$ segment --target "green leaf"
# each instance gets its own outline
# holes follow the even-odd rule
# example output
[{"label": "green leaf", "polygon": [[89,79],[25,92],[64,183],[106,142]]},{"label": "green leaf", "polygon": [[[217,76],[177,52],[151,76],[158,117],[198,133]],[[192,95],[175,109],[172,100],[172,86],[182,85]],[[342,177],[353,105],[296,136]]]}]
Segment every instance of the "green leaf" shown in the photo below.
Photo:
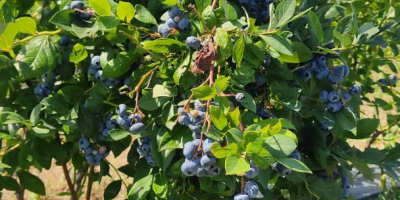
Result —
[{"label": "green leaf", "polygon": [[105,30],[103,31],[110,30],[116,28],[119,24],[120,20],[113,16],[101,16],[97,19],[97,23],[100,30]]},{"label": "green leaf", "polygon": [[18,32],[18,28],[16,24],[14,23],[4,23],[0,22],[0,50],[3,50],[8,52],[12,50],[14,40]]},{"label": "green leaf", "polygon": [[244,106],[246,108],[255,113],[256,113],[256,105],[252,95],[251,95],[248,93],[243,91],[239,91],[245,95],[245,96],[244,100],[239,103]]},{"label": "green leaf", "polygon": [[293,52],[291,44],[288,41],[288,40],[278,35],[261,35],[260,37],[270,46],[280,53],[285,54],[291,56],[293,55]]},{"label": "green leaf", "polygon": [[79,38],[91,37],[95,37],[94,36],[99,29],[98,25],[96,21],[93,21],[89,23],[77,23],[71,24],[72,29],[76,34]]},{"label": "green leaf", "polygon": [[351,131],[356,128],[357,124],[356,118],[353,112],[347,108],[345,108],[340,112],[336,113],[337,123],[339,123],[341,127],[345,130]]},{"label": "green leaf", "polygon": [[119,1],[117,8],[117,13],[116,13],[119,19],[121,20],[129,23],[134,17],[135,15],[135,10],[132,4],[128,2]]},{"label": "green leaf", "polygon": [[262,138],[258,138],[256,139],[252,142],[249,143],[246,148],[246,154],[250,154],[248,155],[255,154],[260,154],[261,150],[262,150],[263,144],[264,142]]},{"label": "green leaf", "polygon": [[109,61],[108,62],[103,68],[103,74],[102,76],[106,78],[113,78],[121,76],[127,72],[131,67],[131,66],[138,58],[137,54],[133,55],[130,53],[123,51],[118,54],[115,58]]},{"label": "green leaf", "polygon": [[71,25],[74,20],[75,18],[76,20],[76,16],[73,10],[71,9],[67,9],[65,10],[61,10],[54,14],[50,20],[48,21],[51,23],[57,26],[62,29],[66,30],[67,31],[73,31]]},{"label": "green leaf", "polygon": [[108,135],[106,140],[109,141],[116,141],[121,140],[131,135],[130,134],[128,131],[127,131],[120,129],[114,129],[110,131]]},{"label": "green leaf", "polygon": [[110,3],[106,0],[88,0],[89,3],[94,10],[97,15],[102,16],[113,15]]},{"label": "green leaf", "polygon": [[119,193],[121,189],[122,183],[122,181],[120,180],[116,180],[112,182],[106,187],[103,195],[104,199],[114,199]]},{"label": "green leaf", "polygon": [[29,43],[22,48],[16,59],[20,61],[17,68],[23,78],[27,79],[31,78],[38,77],[54,68],[57,64],[57,54],[55,48],[50,39],[49,36],[39,36],[29,41]]},{"label": "green leaf", "polygon": [[217,93],[215,88],[208,86],[199,86],[199,87],[191,89],[191,91],[196,98],[200,100],[208,100],[214,98]]},{"label": "green leaf", "polygon": [[203,12],[206,7],[212,4],[212,0],[195,0],[196,7],[199,12]]},{"label": "green leaf", "polygon": [[46,195],[45,188],[45,187],[42,181],[36,176],[25,171],[21,170],[16,172],[22,186],[26,189],[37,194],[45,196]]},{"label": "green leaf", "polygon": [[178,0],[159,0],[163,3],[162,4],[166,5],[170,7],[176,5],[178,2]]},{"label": "green leaf", "polygon": [[[371,137],[371,133],[372,134],[376,131],[378,126],[379,126],[380,120],[378,119],[374,119],[364,118],[366,119],[361,119],[357,121],[357,132],[355,136],[353,133],[348,132],[344,135],[348,138],[355,139],[363,139]],[[350,134],[347,134],[348,133]]]},{"label": "green leaf", "polygon": [[324,32],[321,24],[318,17],[317,16],[314,12],[310,11],[309,10],[308,16],[309,22],[309,26],[312,34],[316,37],[319,44],[320,45],[322,45],[324,41]]},{"label": "green leaf", "polygon": [[298,42],[292,42],[293,54],[292,56],[288,55],[282,54],[278,57],[278,59],[284,62],[293,63],[298,63],[305,62],[311,60],[312,56],[312,52],[311,51],[305,44]]},{"label": "green leaf", "polygon": [[231,20],[236,20],[238,16],[237,15],[236,10],[225,0],[220,0],[219,3],[220,7],[222,7],[224,11],[226,19]]},{"label": "green leaf", "polygon": [[229,36],[226,30],[221,28],[217,28],[216,30],[215,39],[217,45],[218,43],[218,46],[224,49],[226,48],[231,41],[230,42]]},{"label": "green leaf", "polygon": [[212,30],[215,25],[216,27],[217,23],[217,18],[211,7],[211,5],[209,5],[203,10],[202,15],[202,17],[206,26],[209,30]]},{"label": "green leaf", "polygon": [[40,119],[40,113],[42,105],[40,104],[36,105],[35,107],[32,111],[30,115],[30,121],[34,126],[38,124]]},{"label": "green leaf", "polygon": [[135,18],[140,21],[144,23],[147,23],[157,25],[157,22],[153,15],[147,10],[147,8],[139,4],[136,4],[135,7],[136,13]]},{"label": "green leaf", "polygon": [[228,119],[234,126],[239,127],[240,125],[240,117],[241,119],[239,108],[237,107],[236,106],[235,110],[229,112],[227,118],[228,116]]},{"label": "green leaf", "polygon": [[372,181],[374,178],[374,174],[365,161],[361,160],[361,159],[356,157],[352,157],[351,159],[350,157],[350,162],[362,173],[365,178]]},{"label": "green leaf", "polygon": [[162,85],[158,85],[158,84],[154,86],[153,91],[153,98],[164,97],[173,97],[177,95],[177,91],[178,92],[176,87],[169,87]]},{"label": "green leaf", "polygon": [[298,100],[299,97],[302,89],[291,87],[285,82],[277,81],[275,81],[270,84],[271,96],[271,97],[279,103],[288,108],[295,111],[299,111],[301,107],[301,103]]},{"label": "green leaf", "polygon": [[232,143],[224,147],[221,147],[220,144],[216,143],[214,143],[211,148],[211,151],[213,155],[217,158],[224,158],[232,154],[234,154],[238,152],[238,145],[236,143]]},{"label": "green leaf", "polygon": [[86,58],[88,55],[86,48],[86,47],[79,43],[78,43],[76,44],[75,44],[69,58],[70,60],[70,62],[78,63]]},{"label": "green leaf", "polygon": [[225,91],[229,85],[229,83],[230,77],[220,76],[215,80],[215,83],[214,83],[217,93],[219,93]]},{"label": "green leaf", "polygon": [[173,39],[167,39],[161,38],[163,39],[151,40],[153,41],[147,40],[142,43],[144,49],[146,49],[152,51],[156,53],[162,53],[179,52],[182,50],[187,48],[187,46],[183,43],[177,40]]},{"label": "green leaf", "polygon": [[168,181],[167,177],[164,173],[160,173],[156,175],[155,174],[153,185],[152,183],[152,188],[154,192],[158,197],[165,198],[167,194],[168,190]]},{"label": "green leaf", "polygon": [[228,121],[221,109],[219,107],[213,106],[212,105],[208,108],[210,108],[210,117],[213,124],[217,129],[222,130],[228,125]]},{"label": "green leaf", "polygon": [[128,196],[128,200],[139,200],[146,199],[146,197],[151,188],[153,181],[153,175],[148,175],[136,181],[135,182],[132,187],[129,191]]},{"label": "green leaf", "polygon": [[140,98],[139,101],[139,107],[142,109],[149,111],[153,111],[160,107],[166,102],[170,100],[170,98],[162,97],[157,98],[153,98],[153,94],[150,92]]},{"label": "green leaf", "polygon": [[290,138],[283,135],[277,134],[266,139],[264,147],[275,157],[279,157],[284,158],[288,156],[295,150],[297,146],[295,142]]},{"label": "green leaf", "polygon": [[260,153],[257,155],[258,154],[253,154],[250,156],[252,160],[256,163],[258,167],[262,169],[266,169],[270,167],[271,164],[275,162],[274,158],[269,151],[263,148],[262,148]]},{"label": "green leaf", "polygon": [[9,176],[2,176],[1,182],[2,180],[4,189],[12,191],[20,191],[20,187],[17,181],[13,178]]},{"label": "green leaf", "polygon": [[277,27],[282,27],[282,25],[285,25],[293,16],[295,12],[296,4],[296,0],[285,0],[281,2],[280,2],[277,7],[275,11],[275,16],[277,23]]},{"label": "green leaf", "polygon": [[277,161],[286,167],[292,170],[303,173],[308,173],[312,174],[311,170],[303,163],[300,161],[296,159],[290,158],[276,158]]},{"label": "green leaf", "polygon": [[228,130],[227,138],[227,142],[230,143],[234,142],[236,143],[242,141],[243,137],[243,136],[242,132],[238,129],[236,128],[232,128]]},{"label": "green leaf", "polygon": [[33,18],[29,17],[21,17],[17,19],[16,20],[15,22],[18,27],[19,27],[19,31],[23,33],[29,34],[33,35],[36,34],[36,22]]},{"label": "green leaf", "polygon": [[245,48],[245,44],[244,37],[240,37],[236,42],[234,46],[232,57],[234,61],[235,61],[238,66],[240,66],[243,58]]},{"label": "green leaf", "polygon": [[250,168],[250,164],[243,158],[237,153],[229,155],[226,159],[225,162],[226,175],[236,175],[243,174],[249,170]]}]

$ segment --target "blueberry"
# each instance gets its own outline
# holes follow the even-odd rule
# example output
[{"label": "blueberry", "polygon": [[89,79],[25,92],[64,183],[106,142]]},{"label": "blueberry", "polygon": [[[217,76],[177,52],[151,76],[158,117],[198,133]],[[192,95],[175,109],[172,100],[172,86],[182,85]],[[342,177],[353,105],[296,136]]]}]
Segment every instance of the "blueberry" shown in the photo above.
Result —
[{"label": "blueberry", "polygon": [[106,136],[105,136],[101,134],[99,136],[98,134],[97,140],[100,141],[105,141],[106,140]]},{"label": "blueberry", "polygon": [[200,133],[201,131],[202,125],[200,124],[189,124],[188,126],[191,131],[194,132]]},{"label": "blueberry", "polygon": [[265,81],[264,77],[260,75],[256,75],[255,80],[256,80],[255,83],[257,87],[259,87],[265,84],[266,81]]},{"label": "blueberry", "polygon": [[167,24],[160,24],[158,27],[158,31],[162,36],[163,38],[167,38],[168,36],[171,32],[171,31]]},{"label": "blueberry", "polygon": [[116,127],[117,123],[115,119],[109,119],[111,120],[107,120],[106,123],[106,127],[109,129],[114,129]]},{"label": "blueberry", "polygon": [[318,66],[316,62],[315,61],[311,61],[310,64],[310,70],[312,71],[316,71],[318,68]]},{"label": "blueberry", "polygon": [[72,9],[76,9],[74,8],[82,10],[84,9],[84,3],[81,1],[72,1],[70,5],[71,10]]},{"label": "blueberry", "polygon": [[209,169],[211,166],[215,165],[216,161],[217,161],[215,157],[214,156],[204,155],[201,158],[200,163],[201,167],[205,169]]},{"label": "blueberry", "polygon": [[185,43],[187,46],[193,49],[199,49],[201,45],[201,41],[196,37],[194,36],[190,36],[186,38]]},{"label": "blueberry", "polygon": [[89,146],[85,148],[84,147],[83,151],[85,155],[86,156],[92,154],[93,148]]},{"label": "blueberry", "polygon": [[169,28],[172,28],[177,29],[178,28],[178,24],[175,22],[173,18],[168,18],[165,23]]},{"label": "blueberry", "polygon": [[142,122],[142,118],[141,118],[140,114],[132,114],[128,117],[131,121],[136,122]]},{"label": "blueberry", "polygon": [[174,18],[174,17],[183,15],[183,13],[180,9],[180,8],[176,6],[172,6],[170,10],[169,9],[168,14],[170,18]]},{"label": "blueberry", "polygon": [[35,87],[34,92],[36,95],[37,96],[39,96],[43,94],[44,93],[44,89],[41,87],[41,83],[40,83]]},{"label": "blueberry", "polygon": [[327,105],[327,109],[332,112],[339,112],[342,108],[343,107],[342,102],[338,101],[339,102],[329,102]]},{"label": "blueberry", "polygon": [[250,169],[245,173],[245,177],[251,179],[256,177],[259,173],[259,168],[257,167],[250,167]]},{"label": "blueberry", "polygon": [[199,168],[197,164],[194,162],[188,159],[185,159],[185,161],[181,166],[181,170],[184,175],[188,176],[192,176],[196,175],[198,168]]},{"label": "blueberry", "polygon": [[328,76],[329,74],[329,68],[325,65],[321,65],[323,66],[318,65],[318,68],[315,70],[316,78],[320,80],[321,79]]},{"label": "blueberry", "polygon": [[70,42],[70,40],[68,36],[64,35],[65,36],[62,36],[58,43],[60,44],[60,46],[64,47],[68,46],[69,42]]},{"label": "blueberry", "polygon": [[328,94],[328,98],[329,102],[338,102],[340,99],[339,93],[336,91],[332,91]]},{"label": "blueberry", "polygon": [[130,125],[130,121],[128,117],[124,116],[118,116],[116,119],[117,124],[123,129],[129,129]]},{"label": "blueberry", "polygon": [[98,154],[95,155],[95,162],[101,162],[103,158],[103,154],[98,153]]},{"label": "blueberry", "polygon": [[237,93],[235,96],[236,101],[241,102],[245,99],[245,95],[242,93]]},{"label": "blueberry", "polygon": [[88,147],[89,147],[90,143],[89,139],[85,137],[81,137],[83,138],[80,138],[79,143],[79,147],[80,149],[84,149]]},{"label": "blueberry", "polygon": [[323,55],[321,55],[317,57],[317,62],[318,66],[326,66],[327,62],[326,64],[327,60],[326,57]]},{"label": "blueberry", "polygon": [[289,156],[291,158],[293,158],[297,160],[300,160],[301,158],[300,152],[298,150],[294,150]]},{"label": "blueberry", "polygon": [[333,73],[342,77],[346,76],[345,75],[345,71],[344,66],[338,66],[340,67],[336,67],[332,69],[332,71]]},{"label": "blueberry", "polygon": [[127,106],[124,104],[119,104],[116,110],[116,113],[120,116],[125,116],[127,113]]},{"label": "blueberry", "polygon": [[250,182],[247,182],[244,189],[244,193],[246,194],[251,198],[256,198],[259,192],[259,188],[256,182],[252,181],[248,181]]},{"label": "blueberry", "polygon": [[348,197],[350,193],[349,191],[350,187],[349,181],[347,177],[343,175],[342,177],[341,175],[341,182],[342,182],[341,186],[343,190],[343,198],[348,198]]},{"label": "blueberry", "polygon": [[342,91],[342,98],[344,102],[349,102],[351,99],[351,95],[346,91]]},{"label": "blueberry", "polygon": [[183,155],[188,159],[192,159],[193,156],[196,151],[197,151],[198,145],[197,145],[192,141],[185,143],[184,146],[183,151]]},{"label": "blueberry", "polygon": [[45,90],[50,90],[51,88],[50,84],[46,82],[44,82],[40,84],[40,88],[41,87]]},{"label": "blueberry", "polygon": [[190,122],[191,122],[189,117],[185,115],[181,115],[178,120],[178,123],[182,125],[186,125],[186,126],[190,124]]},{"label": "blueberry", "polygon": [[101,133],[102,135],[106,137],[106,135],[107,137],[110,131],[110,129],[108,128],[107,128],[103,129],[103,131]]},{"label": "blueberry", "polygon": [[95,75],[95,77],[98,81],[102,81],[105,79],[102,77],[103,71],[104,70],[98,70]]},{"label": "blueberry", "polygon": [[90,20],[92,16],[90,13],[84,13],[80,12],[79,11],[78,16],[81,20],[85,20],[86,21]]},{"label": "blueberry", "polygon": [[383,86],[389,86],[389,82],[385,79],[379,79],[378,82],[379,83]]},{"label": "blueberry", "polygon": [[95,69],[99,69],[97,70],[101,69],[100,60],[100,56],[96,55],[98,56],[93,56],[91,59],[91,67]]},{"label": "blueberry", "polygon": [[339,84],[343,82],[343,75],[338,74],[334,73],[330,73],[328,77],[329,82],[332,84]]},{"label": "blueberry", "polygon": [[262,65],[265,67],[269,66],[271,62],[271,56],[268,54],[266,54],[262,62]]},{"label": "blueberry", "polygon": [[207,176],[207,170],[203,168],[199,167],[196,173],[197,177],[202,177]]},{"label": "blueberry", "polygon": [[202,148],[204,153],[209,153],[211,152],[211,148],[214,142],[214,141],[208,138],[204,140],[202,144]]},{"label": "blueberry", "polygon": [[246,194],[237,194],[234,196],[234,200],[249,200],[249,196]]},{"label": "blueberry", "polygon": [[300,69],[299,71],[298,69],[298,74],[301,79],[306,82],[307,81],[311,78],[311,72],[309,70],[305,69]]},{"label": "blueberry", "polygon": [[221,168],[215,165],[206,170],[207,171],[207,175],[211,177],[213,177],[217,175],[221,172]]},{"label": "blueberry", "polygon": [[354,96],[356,95],[360,95],[362,90],[361,86],[357,84],[356,84],[352,86],[351,86],[349,90],[350,95]]},{"label": "blueberry", "polygon": [[104,154],[106,153],[107,149],[107,147],[103,146],[102,145],[99,149],[99,154],[105,155]]},{"label": "blueberry", "polygon": [[141,144],[149,144],[151,140],[149,139],[151,138],[146,137],[145,138],[141,138],[139,139]]},{"label": "blueberry", "polygon": [[343,76],[344,78],[348,76],[350,72],[350,70],[348,66],[347,65],[343,65],[339,67],[343,68],[343,73],[344,71]]},{"label": "blueberry", "polygon": [[87,156],[86,154],[85,159],[88,163],[88,164],[93,165],[95,164],[95,156],[91,154],[88,155]]},{"label": "blueberry", "polygon": [[327,124],[326,121],[323,121],[320,125],[321,130],[326,131],[330,130],[329,129]]},{"label": "blueberry", "polygon": [[178,27],[182,30],[189,30],[190,24],[190,23],[189,19],[185,18],[182,18],[178,23]]},{"label": "blueberry", "polygon": [[328,102],[328,95],[329,93],[327,91],[323,90],[322,92],[321,90],[320,97],[321,102],[326,103]]},{"label": "blueberry", "polygon": [[139,122],[137,123],[136,123],[130,126],[129,128],[129,132],[134,135],[140,134],[141,133],[145,131],[145,125],[143,123]]},{"label": "blueberry", "polygon": [[152,166],[157,166],[157,165],[152,155],[148,155],[146,158],[147,163]]},{"label": "blueberry", "polygon": [[277,167],[278,173],[282,175],[282,176],[286,176],[290,174],[292,170],[287,168],[281,164],[277,164]]}]

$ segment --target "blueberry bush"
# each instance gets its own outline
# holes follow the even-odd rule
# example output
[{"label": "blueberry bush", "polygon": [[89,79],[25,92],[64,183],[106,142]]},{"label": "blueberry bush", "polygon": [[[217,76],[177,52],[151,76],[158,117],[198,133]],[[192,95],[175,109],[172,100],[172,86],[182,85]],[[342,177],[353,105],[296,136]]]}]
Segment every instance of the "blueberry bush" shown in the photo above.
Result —
[{"label": "blueberry bush", "polygon": [[[90,199],[93,182],[99,182],[113,170],[133,178],[133,183],[117,177],[101,192],[104,199],[114,199],[125,186],[128,200],[151,199],[232,199],[237,200],[260,199],[293,199],[300,200],[323,199],[355,199],[348,191],[354,180],[353,168],[368,179],[374,179],[370,164],[379,165],[381,176],[394,181],[400,179],[392,168],[399,167],[400,147],[395,140],[382,146],[373,145],[381,138],[395,135],[399,125],[399,89],[396,85],[399,67],[400,11],[399,2],[391,0],[296,0],[130,0],[38,1],[0,0],[0,23],[0,191],[14,191],[16,199],[25,199],[24,192],[28,191],[44,196],[69,195],[72,200]],[[48,194],[43,180],[31,173],[29,169],[49,169],[62,165],[68,191],[58,194]],[[117,169],[106,159],[111,154],[118,158],[123,151],[128,151],[125,165]],[[356,149],[349,141],[366,141],[370,141],[366,149]],[[364,113],[370,109],[374,114]]]}]

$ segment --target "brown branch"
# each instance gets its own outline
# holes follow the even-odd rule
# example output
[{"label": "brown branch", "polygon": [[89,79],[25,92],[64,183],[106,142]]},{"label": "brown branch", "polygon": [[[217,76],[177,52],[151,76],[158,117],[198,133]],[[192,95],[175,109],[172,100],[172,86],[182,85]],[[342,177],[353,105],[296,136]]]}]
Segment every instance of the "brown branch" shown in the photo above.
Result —
[{"label": "brown branch", "polygon": [[77,178],[76,177],[75,189],[76,193],[79,193],[80,190],[82,185],[83,178],[84,178],[87,171],[87,166],[85,167],[83,172],[79,172]]},{"label": "brown branch", "polygon": [[90,166],[89,178],[88,183],[86,196],[86,200],[90,200],[91,198],[91,194],[93,179],[94,170],[94,166]]},{"label": "brown branch", "polygon": [[244,181],[244,176],[245,175],[241,176],[241,193],[245,192],[244,191],[244,186],[245,188]]},{"label": "brown branch", "polygon": [[126,94],[132,94],[137,92],[140,88],[140,87],[146,79],[148,76],[152,75],[152,73],[158,69],[158,64],[157,66],[150,70],[150,71],[143,75],[136,87],[135,86],[134,90]]},{"label": "brown branch", "polygon": [[71,198],[74,200],[78,200],[76,191],[75,190],[70,177],[69,172],[67,168],[66,163],[63,163],[62,166],[64,174],[65,177],[71,194]]},{"label": "brown branch", "polygon": [[18,192],[17,192],[14,194],[17,200],[24,200],[24,194],[25,190],[21,185],[21,190]]},{"label": "brown branch", "polygon": [[373,135],[372,135],[367,147],[366,148],[366,149],[371,148],[372,145],[376,140],[383,132],[381,131],[377,131],[379,130],[375,131]]},{"label": "brown branch", "polygon": [[211,10],[214,10],[218,2],[218,0],[213,0],[213,1],[212,5]]}]

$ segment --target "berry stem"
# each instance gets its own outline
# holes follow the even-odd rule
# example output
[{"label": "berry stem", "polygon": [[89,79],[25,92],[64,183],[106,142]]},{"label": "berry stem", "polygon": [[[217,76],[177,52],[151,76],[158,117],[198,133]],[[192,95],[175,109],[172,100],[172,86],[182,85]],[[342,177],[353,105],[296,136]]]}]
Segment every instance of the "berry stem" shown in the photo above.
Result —
[{"label": "berry stem", "polygon": [[158,69],[158,65],[152,69],[142,76],[142,77],[137,85],[134,89],[134,90],[126,94],[130,95],[129,94],[137,93],[139,91],[140,87],[144,82],[147,78],[148,77],[155,71]]},{"label": "berry stem", "polygon": [[86,196],[86,200],[90,200],[91,198],[91,193],[93,180],[94,170],[94,166],[90,166],[89,173],[89,178],[88,183]]},{"label": "berry stem", "polygon": [[241,178],[241,193],[245,192],[244,191],[244,186],[245,188],[244,181],[244,175],[242,175]]},{"label": "berry stem", "polygon": [[[187,101],[182,110],[178,115],[178,116],[175,121],[174,123],[176,124],[177,123],[179,118],[184,110],[186,110],[189,105],[191,101],[191,100],[194,96],[195,95],[191,94]],[[209,81],[210,77],[209,77],[199,86],[204,86]]]}]

